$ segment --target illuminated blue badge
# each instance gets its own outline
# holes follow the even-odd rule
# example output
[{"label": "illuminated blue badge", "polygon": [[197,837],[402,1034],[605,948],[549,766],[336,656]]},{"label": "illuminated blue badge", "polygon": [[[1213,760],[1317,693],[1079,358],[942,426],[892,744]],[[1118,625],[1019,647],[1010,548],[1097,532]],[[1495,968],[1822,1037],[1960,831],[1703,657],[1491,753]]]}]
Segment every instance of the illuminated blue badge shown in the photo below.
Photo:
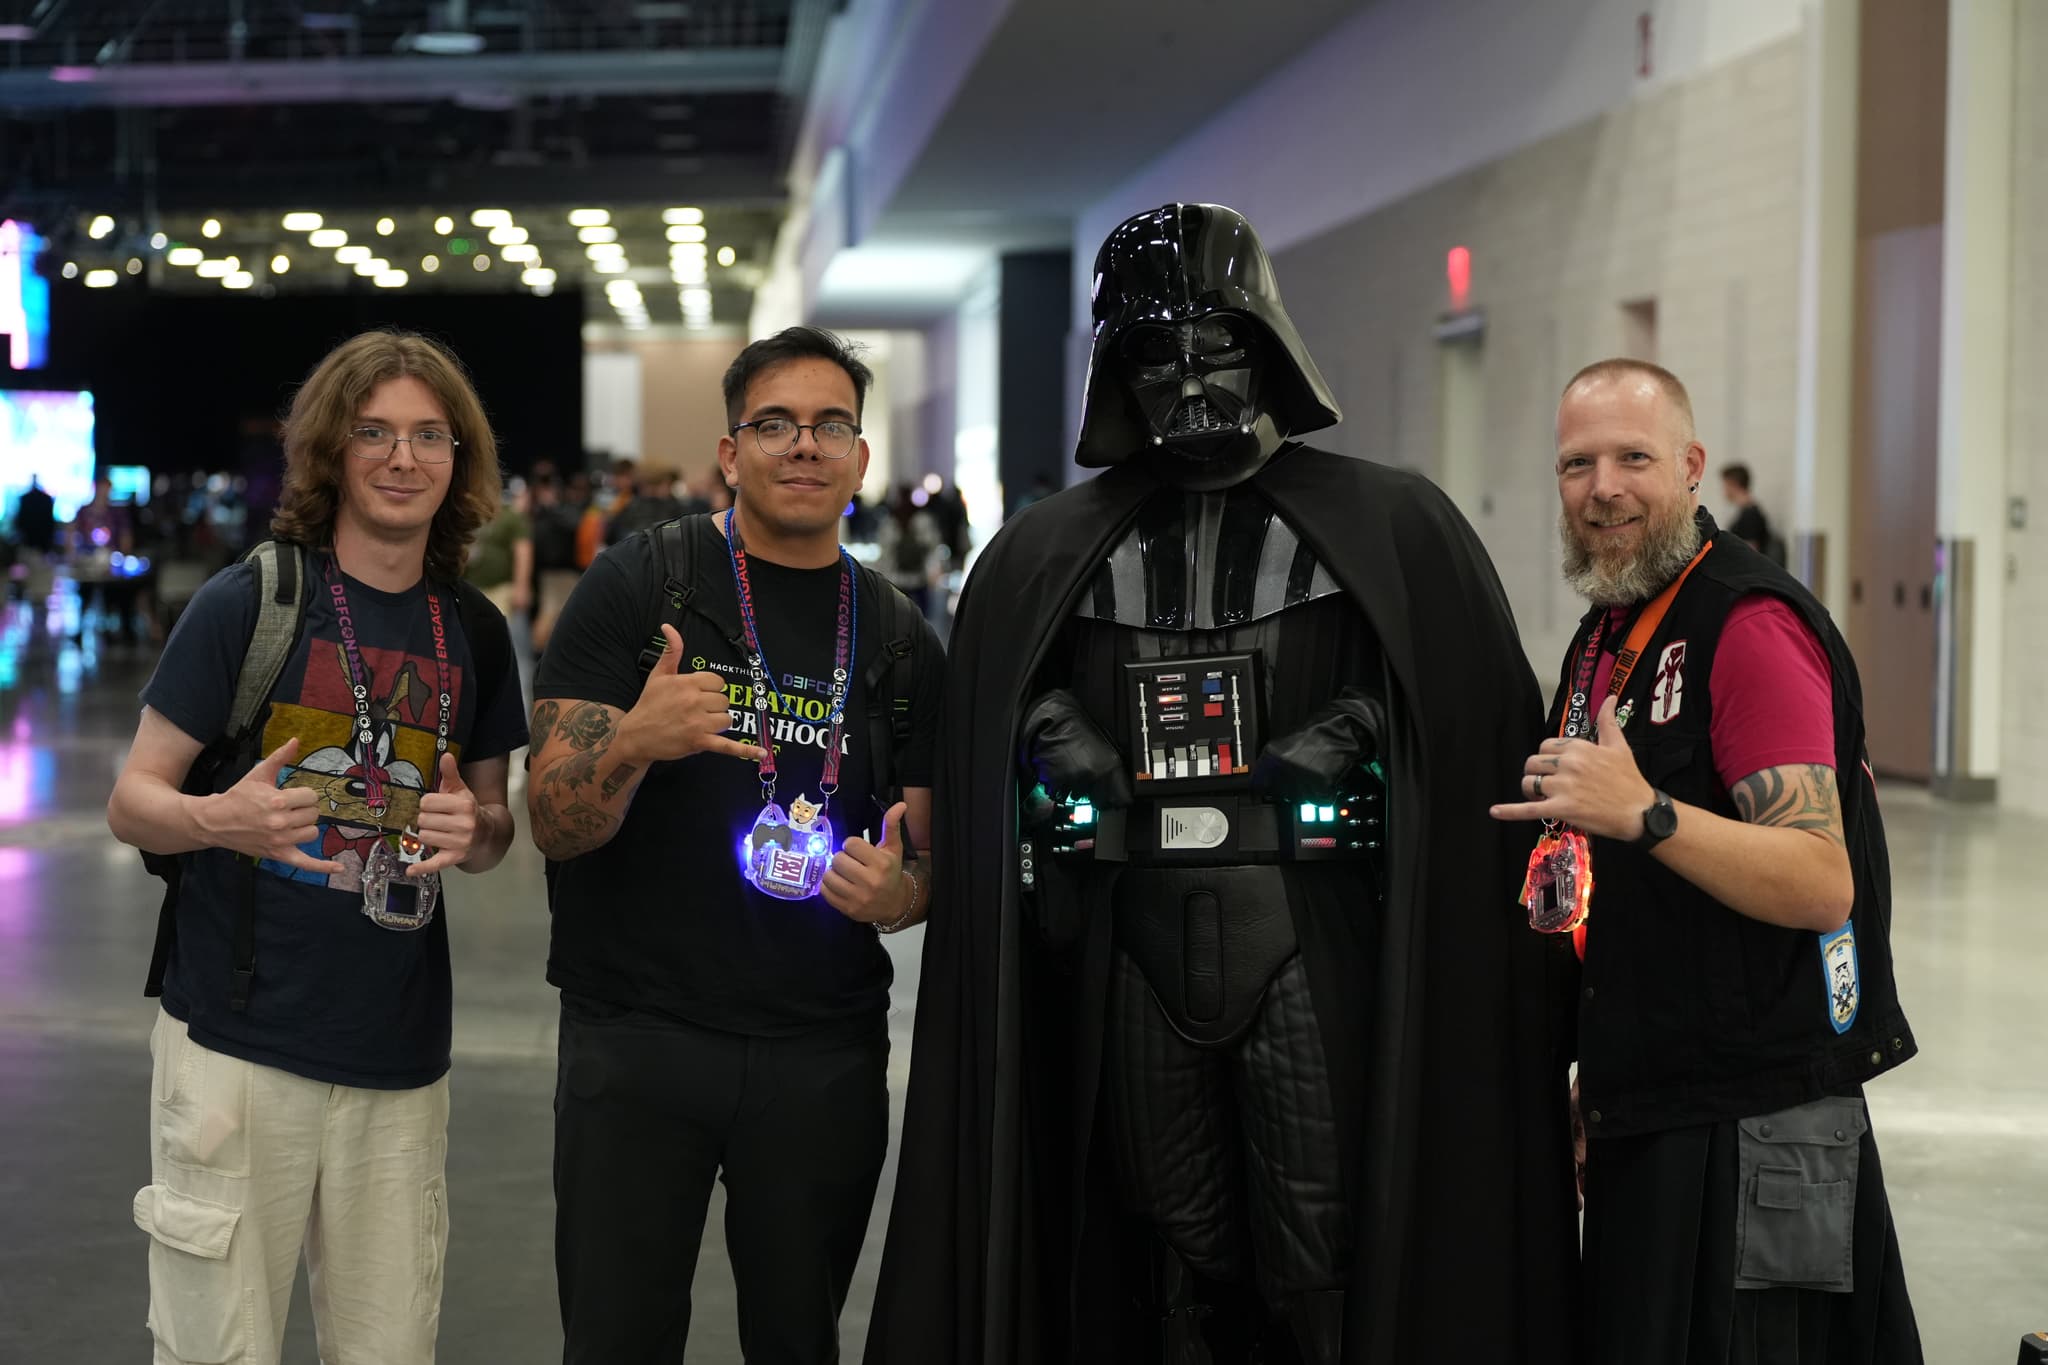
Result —
[{"label": "illuminated blue badge", "polygon": [[816,894],[833,856],[833,830],[824,808],[800,797],[792,801],[787,812],[774,801],[763,807],[741,849],[743,876],[764,894],[791,900],[806,898]]},{"label": "illuminated blue badge", "polygon": [[1853,922],[1819,938],[1830,1021],[1837,1034],[1844,1034],[1853,1026],[1860,1004],[1860,981],[1853,926]]}]

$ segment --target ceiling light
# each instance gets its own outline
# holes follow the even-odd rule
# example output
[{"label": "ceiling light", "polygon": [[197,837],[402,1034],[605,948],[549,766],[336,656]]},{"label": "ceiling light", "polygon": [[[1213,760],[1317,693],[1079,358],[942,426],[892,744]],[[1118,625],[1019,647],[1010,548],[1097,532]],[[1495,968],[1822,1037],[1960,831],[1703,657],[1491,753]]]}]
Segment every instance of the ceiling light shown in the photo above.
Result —
[{"label": "ceiling light", "polygon": [[591,260],[623,259],[626,255],[624,246],[615,242],[594,242],[585,246],[586,254]]},{"label": "ceiling light", "polygon": [[672,243],[668,251],[672,259],[689,259],[701,262],[708,257],[708,248],[702,243]]},{"label": "ceiling light", "polygon": [[486,40],[478,33],[455,31],[436,31],[410,35],[409,44],[413,51],[431,55],[472,55],[483,50]]},{"label": "ceiling light", "polygon": [[618,234],[615,228],[607,226],[587,226],[579,229],[578,236],[579,240],[585,243],[607,243],[617,241]]},{"label": "ceiling light", "polygon": [[270,270],[272,274],[285,274],[291,269],[291,261],[286,255],[278,254],[273,257],[270,263]]},{"label": "ceiling light", "polygon": [[390,268],[388,261],[378,258],[374,258],[359,262],[354,267],[355,273],[366,278],[379,276],[389,272]]},{"label": "ceiling light", "polygon": [[491,265],[491,257],[486,254],[479,254],[472,257],[473,268],[480,272],[488,270]]},{"label": "ceiling light", "polygon": [[533,292],[535,296],[544,298],[551,297],[554,289],[553,285],[549,284],[547,285],[539,285],[533,287]]},{"label": "ceiling light", "polygon": [[324,225],[322,215],[311,212],[292,212],[284,215],[282,219],[282,227],[289,231],[300,231],[311,232],[319,229]]},{"label": "ceiling light", "polygon": [[357,244],[340,247],[335,253],[335,258],[340,264],[353,265],[369,260],[372,254],[370,248],[365,245]]},{"label": "ceiling light", "polygon": [[512,220],[510,212],[502,209],[478,209],[471,214],[471,221],[474,226],[487,228],[511,225]]},{"label": "ceiling light", "polygon": [[426,273],[433,273],[439,270],[439,257],[430,255],[422,258],[420,264],[421,270]]},{"label": "ceiling light", "polygon": [[569,224],[580,228],[601,227],[610,223],[609,211],[601,209],[577,209],[569,212],[568,217]]},{"label": "ceiling light", "polygon": [[558,278],[557,273],[553,269],[544,267],[533,267],[523,271],[520,278],[523,284],[536,287],[552,286]]},{"label": "ceiling light", "polygon": [[131,276],[138,275],[144,266],[140,258],[132,257],[126,262],[125,269],[127,274]]},{"label": "ceiling light", "polygon": [[89,288],[111,288],[118,282],[118,276],[116,272],[110,269],[97,269],[86,273],[84,280],[85,286]]},{"label": "ceiling light", "polygon": [[62,268],[62,274],[65,279],[76,279],[79,274],[79,267],[75,261],[66,261]]},{"label": "ceiling light", "polygon": [[494,244],[500,246],[522,244],[528,241],[530,234],[526,229],[508,225],[502,225],[491,228],[488,239]]},{"label": "ceiling light", "polygon": [[670,243],[703,243],[706,239],[706,229],[697,225],[677,225],[668,227],[666,234]]},{"label": "ceiling light", "polygon": [[663,221],[668,224],[701,224],[704,220],[703,210],[695,207],[681,207],[664,210]]},{"label": "ceiling light", "polygon": [[239,263],[231,259],[204,259],[196,266],[196,272],[200,277],[216,279],[222,278],[236,271]]},{"label": "ceiling light", "polygon": [[538,260],[540,254],[538,248],[530,244],[515,244],[504,247],[499,254],[507,261],[517,263],[530,263]]},{"label": "ceiling light", "polygon": [[375,226],[377,234],[383,236],[391,236],[395,231],[395,221],[387,216],[379,219]]},{"label": "ceiling light", "polygon": [[308,238],[309,244],[314,247],[323,249],[339,247],[346,243],[347,235],[345,231],[337,228],[325,228],[314,231]]},{"label": "ceiling light", "polygon": [[167,244],[169,240],[165,234],[160,231],[152,234],[150,244],[153,249],[162,250]]},{"label": "ceiling light", "polygon": [[222,278],[222,284],[227,288],[240,290],[252,287],[254,283],[254,276],[251,272],[238,271],[233,272]]},{"label": "ceiling light", "polygon": [[378,287],[387,288],[399,288],[406,285],[408,281],[408,273],[403,270],[387,270],[376,275],[374,282]]},{"label": "ceiling light", "polygon": [[189,246],[181,246],[169,250],[165,257],[168,263],[175,266],[197,266],[204,258],[204,253],[200,248]]},{"label": "ceiling light", "polygon": [[737,258],[735,249],[729,245],[719,247],[717,254],[717,261],[721,267],[730,267],[734,265]]},{"label": "ceiling light", "polygon": [[681,291],[680,300],[684,309],[699,308],[709,309],[713,300],[710,291],[704,288],[689,288]]},{"label": "ceiling light", "polygon": [[628,264],[623,258],[609,258],[592,261],[591,268],[598,273],[613,274],[622,273],[628,268]]},{"label": "ceiling light", "polygon": [[445,235],[453,232],[455,225],[454,220],[450,217],[444,215],[436,218],[433,229],[439,234]]},{"label": "ceiling light", "polygon": [[112,233],[115,227],[115,221],[108,215],[99,215],[92,219],[88,228],[88,235],[95,240],[100,240]]},{"label": "ceiling light", "polygon": [[201,231],[202,235],[209,239],[217,238],[221,231],[221,225],[218,219],[209,218],[202,223]]}]

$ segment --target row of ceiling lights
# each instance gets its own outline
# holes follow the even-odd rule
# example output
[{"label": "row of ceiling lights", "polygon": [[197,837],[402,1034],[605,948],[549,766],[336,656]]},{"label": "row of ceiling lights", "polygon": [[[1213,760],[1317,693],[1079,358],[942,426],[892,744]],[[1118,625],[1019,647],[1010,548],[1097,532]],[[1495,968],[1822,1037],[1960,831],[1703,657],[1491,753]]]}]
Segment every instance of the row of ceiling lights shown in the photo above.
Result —
[{"label": "row of ceiling lights", "polygon": [[[712,317],[707,262],[710,253],[701,208],[675,207],[663,211],[670,256],[670,271],[686,327],[709,327]],[[319,213],[299,211],[285,214],[280,223],[286,230],[307,232],[309,247],[334,250],[336,259],[382,287],[404,287],[409,273],[372,254],[368,246],[348,243],[346,231],[328,227]],[[545,264],[527,229],[518,226],[507,209],[478,209],[470,215],[472,225],[484,229],[504,260],[522,266],[521,282],[543,297],[551,293],[559,274]],[[631,268],[607,209],[573,209],[568,214],[569,224],[577,229],[593,272],[620,276]],[[242,269],[238,258],[209,259],[198,247],[180,246],[168,251],[168,264],[195,267],[200,277],[219,278],[227,288],[245,289],[254,283],[253,273]],[[631,279],[613,279],[607,283],[607,297],[626,326],[636,329],[649,325],[643,295]],[[97,241],[111,234],[116,225],[111,217],[99,214],[88,226],[88,235]],[[87,271],[87,287],[110,287],[119,281],[114,270]],[[280,252],[270,261],[272,275],[287,273],[292,260]],[[209,217],[202,225],[201,235],[211,240],[221,233],[220,221]],[[719,265],[730,268],[738,257],[730,245],[718,248]],[[445,236],[455,230],[455,221],[444,214],[435,220],[435,231]],[[375,225],[379,236],[391,236],[397,227],[393,219],[384,216]],[[486,253],[470,256],[474,270],[489,270],[491,261]],[[436,255],[422,258],[421,271],[434,274],[441,266]],[[129,259],[127,274],[140,273],[140,258]],[[67,262],[63,271],[68,279],[79,273],[75,262]],[[158,232],[150,244],[161,250],[168,240]]]}]

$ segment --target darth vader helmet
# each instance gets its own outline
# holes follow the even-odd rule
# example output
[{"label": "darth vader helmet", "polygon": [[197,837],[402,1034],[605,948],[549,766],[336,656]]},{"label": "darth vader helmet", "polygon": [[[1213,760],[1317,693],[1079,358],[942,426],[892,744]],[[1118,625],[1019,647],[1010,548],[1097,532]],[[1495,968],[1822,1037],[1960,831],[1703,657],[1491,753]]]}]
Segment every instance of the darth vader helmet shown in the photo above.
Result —
[{"label": "darth vader helmet", "polygon": [[1098,253],[1092,287],[1094,338],[1076,461],[1095,468],[1144,457],[1162,478],[1193,488],[1223,488],[1251,476],[1290,438],[1334,424],[1342,416],[1280,301],[1271,264],[1251,225],[1237,211],[1217,205],[1171,204],[1131,218],[1113,230]]}]

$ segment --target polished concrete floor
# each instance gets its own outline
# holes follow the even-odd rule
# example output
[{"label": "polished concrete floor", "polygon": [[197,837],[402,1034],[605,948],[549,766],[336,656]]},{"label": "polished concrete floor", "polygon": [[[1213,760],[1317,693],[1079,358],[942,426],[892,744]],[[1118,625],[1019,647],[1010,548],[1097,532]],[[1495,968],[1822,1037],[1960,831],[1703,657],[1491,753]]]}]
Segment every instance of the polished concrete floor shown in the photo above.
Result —
[{"label": "polished concrete floor", "polygon": [[[62,609],[54,629],[17,606],[0,618],[0,1221],[0,1362],[113,1362],[148,1358],[144,1241],[130,1220],[130,1197],[147,1179],[147,1038],[155,1007],[138,996],[151,946],[158,886],[105,830],[103,803],[131,732],[148,653],[71,646]],[[1894,860],[1897,973],[1922,1046],[1921,1058],[1872,1088],[1870,1098],[1929,1360],[1937,1365],[2006,1365],[2023,1330],[2048,1327],[2048,896],[2048,822],[1989,809],[1941,805],[1900,787],[1885,797]],[[517,1365],[560,1358],[551,1263],[550,1128],[555,1002],[541,975],[547,935],[537,853],[523,844],[497,871],[452,886],[456,1005],[450,1171],[453,1216],[439,1359],[452,1365]],[[697,1278],[691,1362],[738,1362],[732,1291],[714,1207]],[[897,961],[891,1087],[900,1112],[921,932],[890,940]],[[842,1330],[848,1360],[860,1358],[894,1154]],[[317,1359],[302,1287],[288,1330],[286,1361]]]}]

